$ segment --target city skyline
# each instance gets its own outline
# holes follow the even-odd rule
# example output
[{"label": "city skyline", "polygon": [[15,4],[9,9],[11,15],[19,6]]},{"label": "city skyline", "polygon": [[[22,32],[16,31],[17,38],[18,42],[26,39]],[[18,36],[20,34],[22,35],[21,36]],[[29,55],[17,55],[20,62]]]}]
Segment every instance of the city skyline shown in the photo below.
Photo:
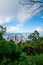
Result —
[{"label": "city skyline", "polygon": [[[8,33],[13,33],[14,32],[14,33],[28,33],[28,32],[34,32],[36,29],[38,32],[40,32],[41,35],[43,35],[43,7],[42,8],[40,8],[41,5],[43,5],[43,3],[35,3],[35,4],[34,3],[30,3],[30,1],[28,0],[30,4],[28,5],[23,6],[22,4],[20,4],[20,2],[21,0],[16,0],[16,1],[15,0],[0,0],[0,25],[2,25],[5,26],[7,28],[7,31]],[[43,0],[31,0],[31,1],[40,1],[43,2]],[[31,5],[33,5],[32,7]],[[29,7],[31,8],[29,9]],[[23,0],[22,0],[23,1]],[[33,4],[34,4],[34,5]],[[31,7],[30,6],[31,6]],[[39,9],[38,9],[39,8]]]}]

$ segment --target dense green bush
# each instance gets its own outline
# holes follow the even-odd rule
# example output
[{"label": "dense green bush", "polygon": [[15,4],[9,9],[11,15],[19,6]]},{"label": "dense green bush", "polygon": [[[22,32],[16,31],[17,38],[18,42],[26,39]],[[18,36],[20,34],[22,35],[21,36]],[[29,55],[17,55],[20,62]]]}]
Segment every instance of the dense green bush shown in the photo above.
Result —
[{"label": "dense green bush", "polygon": [[[20,41],[16,46],[16,44],[13,40],[7,41],[2,37],[3,31],[4,33],[6,29],[6,28],[1,27],[2,29],[1,33],[0,34],[0,65],[43,65],[43,37],[39,37],[39,34],[36,30],[33,34],[29,35],[32,37],[32,40],[24,42],[22,42]],[[36,35],[37,32],[37,37]],[[3,30],[4,28],[4,31]],[[34,37],[34,35],[35,35],[35,36]]]},{"label": "dense green bush", "polygon": [[29,55],[34,55],[38,54],[43,53],[43,39],[41,40],[42,39],[37,39],[37,41],[26,41],[24,45],[22,47],[23,52],[26,52],[28,56]]},{"label": "dense green bush", "polygon": [[29,65],[43,65],[43,54],[37,54],[39,55],[31,56],[28,60]]},{"label": "dense green bush", "polygon": [[13,40],[7,41],[3,39],[1,40],[0,41],[0,65],[23,65],[24,62],[24,65],[26,65],[25,62],[27,63],[26,60],[27,60],[27,56],[26,53],[23,52],[20,45],[16,45],[15,42],[11,41]]}]

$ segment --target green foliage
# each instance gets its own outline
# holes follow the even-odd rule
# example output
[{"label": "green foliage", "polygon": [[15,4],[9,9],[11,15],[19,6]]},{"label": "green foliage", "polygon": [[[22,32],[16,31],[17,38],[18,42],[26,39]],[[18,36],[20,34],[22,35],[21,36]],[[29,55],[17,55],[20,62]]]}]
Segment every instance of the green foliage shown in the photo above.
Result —
[{"label": "green foliage", "polygon": [[24,45],[23,46],[23,52],[26,52],[28,56],[29,55],[34,55],[38,54],[43,53],[43,37],[39,37],[39,35],[38,31],[34,31],[34,33],[30,34],[29,37],[30,38],[32,39],[30,41],[26,41]]},{"label": "green foliage", "polygon": [[33,41],[37,40],[39,37],[39,33],[36,29],[34,32],[34,33],[31,34],[27,37],[29,38]]},{"label": "green foliage", "polygon": [[6,33],[6,27],[4,27],[0,25],[0,32],[2,35],[5,31]]},{"label": "green foliage", "polygon": [[[2,30],[0,34],[0,65],[43,65],[43,37],[39,37],[39,33],[37,31],[33,31],[35,32],[31,34],[30,38],[31,38],[33,39],[29,41],[29,40],[25,42],[21,42],[21,41],[16,45],[14,41],[13,40],[7,41],[4,39],[3,40],[3,36],[2,36],[5,31],[5,29],[4,28],[0,26]],[[4,29],[4,30],[3,31],[3,29]]]},{"label": "green foliage", "polygon": [[[22,51],[20,44],[16,45],[15,42],[11,41],[13,40],[7,41],[3,39],[0,41],[0,65],[17,65],[18,63],[18,65],[22,64],[23,65],[23,63],[25,63],[25,62],[27,58],[26,56],[28,55],[24,55],[26,54]],[[25,59],[25,60],[24,61],[24,59]],[[25,64],[24,64],[24,65],[25,65]]]},{"label": "green foliage", "polygon": [[29,63],[29,65],[43,65],[43,54],[39,54],[39,55],[32,56],[28,59]]},{"label": "green foliage", "polygon": [[43,53],[43,42],[41,41],[39,41],[39,38],[38,40],[33,42],[32,40],[31,43],[27,42],[29,43],[26,42],[23,48],[23,52],[26,52],[28,56],[29,55],[34,55],[38,54]]}]

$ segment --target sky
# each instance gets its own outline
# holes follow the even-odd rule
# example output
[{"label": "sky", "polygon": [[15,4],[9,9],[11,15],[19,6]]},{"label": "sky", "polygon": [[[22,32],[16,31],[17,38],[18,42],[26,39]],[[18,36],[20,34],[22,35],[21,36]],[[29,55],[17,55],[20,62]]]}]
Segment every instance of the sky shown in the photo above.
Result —
[{"label": "sky", "polygon": [[43,34],[43,7],[39,7],[42,6],[43,6],[43,3],[39,3],[29,2],[32,1],[39,1],[43,2],[43,0],[0,0],[0,25],[2,25],[7,28],[6,32],[13,33],[25,33],[34,32],[32,31],[36,30],[42,34]]}]

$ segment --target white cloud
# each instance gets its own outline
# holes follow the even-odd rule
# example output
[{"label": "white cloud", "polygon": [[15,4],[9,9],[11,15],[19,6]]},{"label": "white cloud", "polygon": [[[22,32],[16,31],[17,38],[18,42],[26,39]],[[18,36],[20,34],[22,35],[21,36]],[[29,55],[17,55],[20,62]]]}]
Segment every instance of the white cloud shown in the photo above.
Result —
[{"label": "white cloud", "polygon": [[0,24],[7,23],[8,23],[14,18],[12,17],[1,17],[0,15]]},{"label": "white cloud", "polygon": [[23,30],[23,25],[19,25],[19,24],[15,26],[11,26],[7,27],[7,31],[5,32],[13,33],[11,32],[16,33],[19,32],[17,33],[22,32],[23,32],[24,28]]},{"label": "white cloud", "polygon": [[35,29],[39,32],[43,32],[43,28],[42,27],[38,27]]},{"label": "white cloud", "polygon": [[[42,3],[37,3],[35,4],[31,2],[31,3],[29,2],[30,3],[29,5],[26,5],[24,6],[19,3],[20,2],[20,0],[0,0],[0,16],[6,17],[7,16],[7,17],[13,16],[14,18],[17,18],[19,20],[19,23],[21,21],[24,22],[25,19],[27,19],[27,18],[31,18],[31,16],[35,15],[38,12],[43,9],[42,8],[40,8],[40,5],[42,5]],[[24,0],[25,1],[27,2],[31,0]],[[23,0],[21,0],[22,2]],[[36,0],[34,0],[35,2]],[[38,0],[37,0],[38,1]],[[34,5],[33,4],[34,4]]]},{"label": "white cloud", "polygon": [[[42,6],[40,9],[40,7],[41,3],[34,3],[36,4],[32,3],[31,4],[23,6],[22,4],[21,7],[21,8],[17,15],[17,18],[20,23],[25,22],[25,20],[29,19],[34,15],[38,13],[42,10],[43,10]],[[33,4],[34,4],[34,5],[33,6]]]},{"label": "white cloud", "polygon": [[[13,27],[11,26],[11,27],[7,27],[7,31],[9,31],[9,32],[12,31],[13,32],[14,31],[14,32],[17,30],[19,32],[19,30],[22,30],[23,29],[23,26],[25,22],[25,20],[30,19],[34,15],[41,11],[41,10],[43,10],[43,8],[40,8],[40,5],[43,5],[43,4],[40,3],[36,3],[35,4],[31,2],[31,3],[29,2],[29,5],[25,5],[24,7],[22,4],[20,4],[20,0],[0,0],[0,24],[7,23],[10,22],[12,19],[17,19],[19,26],[17,25]],[[26,0],[27,2],[31,0]],[[34,1],[38,1],[38,0],[34,0]],[[24,1],[25,1],[25,0]],[[26,2],[25,3],[26,3]],[[21,25],[22,25],[22,26]]]},{"label": "white cloud", "polygon": [[40,34],[40,36],[43,36],[43,27],[39,26],[41,27],[38,27],[34,30],[37,30]]}]

